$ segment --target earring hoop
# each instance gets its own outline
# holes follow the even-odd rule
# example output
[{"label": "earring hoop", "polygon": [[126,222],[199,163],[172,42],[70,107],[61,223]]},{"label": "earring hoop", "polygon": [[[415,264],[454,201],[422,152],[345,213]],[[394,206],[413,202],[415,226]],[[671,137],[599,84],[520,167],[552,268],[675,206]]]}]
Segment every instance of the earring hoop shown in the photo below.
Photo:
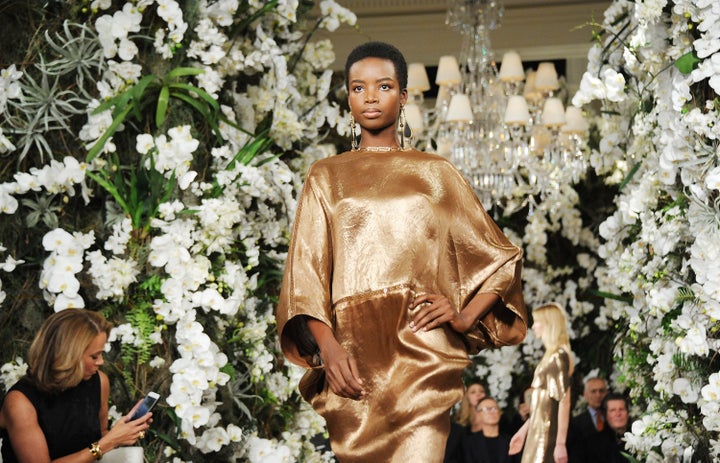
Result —
[{"label": "earring hoop", "polygon": [[407,120],[405,110],[405,105],[401,105],[400,109],[400,113],[399,128],[401,138],[400,143],[401,148],[406,148],[406,138],[409,142],[412,137],[412,131],[411,127],[407,124]]},{"label": "earring hoop", "polygon": [[354,118],[352,114],[350,114],[350,128],[351,150],[356,152],[357,148],[358,150],[359,144],[355,129],[356,129],[356,123]]}]

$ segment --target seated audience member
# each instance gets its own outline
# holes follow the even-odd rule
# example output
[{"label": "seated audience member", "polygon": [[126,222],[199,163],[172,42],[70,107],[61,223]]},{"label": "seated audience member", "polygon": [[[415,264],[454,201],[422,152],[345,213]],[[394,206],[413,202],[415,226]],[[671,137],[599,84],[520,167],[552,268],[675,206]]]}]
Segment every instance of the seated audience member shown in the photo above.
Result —
[{"label": "seated audience member", "polygon": [[626,398],[619,394],[607,394],[602,406],[606,424],[601,431],[588,435],[586,445],[579,448],[580,453],[573,455],[574,461],[583,462],[587,461],[609,463],[630,463],[622,454],[624,450],[624,442],[623,437],[628,425],[628,408]]},{"label": "seated audience member", "polygon": [[455,419],[451,421],[451,427],[445,451],[444,463],[463,463],[461,444],[462,437],[470,432],[471,423],[475,407],[480,399],[487,394],[483,385],[478,383],[472,383],[467,388]]},{"label": "seated audience member", "polygon": [[582,413],[572,418],[569,425],[567,446],[569,463],[607,463],[601,459],[602,451],[598,447],[603,445],[602,439],[598,438],[598,433],[602,432],[605,427],[605,421],[602,409],[603,400],[608,392],[607,383],[603,378],[593,377],[586,380],[583,392],[583,396],[587,403],[587,409]]},{"label": "seated audience member", "polygon": [[509,435],[500,433],[499,426],[501,411],[496,401],[491,397],[486,396],[478,402],[472,422],[471,432],[463,437],[462,442],[463,457],[466,463],[513,463],[519,460],[514,456],[508,455],[510,439]]},{"label": "seated audience member", "polygon": [[123,445],[132,445],[143,437],[150,424],[152,413],[132,421],[128,421],[137,406],[108,430],[108,401],[110,390],[108,377],[99,369],[103,364],[103,352],[112,326],[99,313],[83,309],[67,309],[49,316],[36,335],[29,349],[27,374],[12,386],[5,397],[0,414],[0,435],[2,439],[2,459],[5,463],[61,461],[67,463],[88,463],[102,458],[103,453]]},{"label": "seated audience member", "polygon": [[624,463],[628,461],[622,454],[625,450],[625,444],[624,435],[629,426],[629,421],[628,402],[625,396],[617,393],[611,393],[606,396],[603,405],[609,435],[608,444],[612,450],[611,457],[608,461],[615,463]]}]

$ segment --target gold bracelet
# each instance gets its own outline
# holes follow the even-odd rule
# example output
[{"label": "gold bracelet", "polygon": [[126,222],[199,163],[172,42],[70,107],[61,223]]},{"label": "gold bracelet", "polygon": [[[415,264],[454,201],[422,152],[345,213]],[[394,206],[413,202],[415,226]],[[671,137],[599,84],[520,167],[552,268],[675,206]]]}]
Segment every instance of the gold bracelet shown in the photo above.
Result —
[{"label": "gold bracelet", "polygon": [[99,445],[99,442],[95,442],[90,444],[89,448],[90,452],[96,461],[97,460],[101,460],[103,456],[103,453]]}]

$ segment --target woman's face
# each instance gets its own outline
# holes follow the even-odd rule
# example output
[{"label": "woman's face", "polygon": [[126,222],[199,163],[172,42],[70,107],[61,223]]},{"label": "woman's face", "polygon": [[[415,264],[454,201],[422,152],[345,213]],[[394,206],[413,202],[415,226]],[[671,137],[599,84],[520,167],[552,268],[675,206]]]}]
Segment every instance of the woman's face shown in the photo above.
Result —
[{"label": "woman's face", "polygon": [[83,379],[87,380],[95,374],[104,363],[103,354],[106,342],[107,342],[107,336],[104,332],[98,334],[91,342],[85,350],[82,357],[83,373]]},{"label": "woman's face", "polygon": [[486,396],[485,390],[483,386],[479,384],[473,384],[468,387],[467,394],[468,401],[474,408],[477,404],[479,400]]},{"label": "woman's face", "polygon": [[356,122],[363,128],[375,133],[390,129],[394,130],[399,115],[400,107],[407,100],[407,90],[401,89],[393,62],[387,59],[368,57],[354,63],[349,69],[348,81],[349,89],[349,95],[348,99],[351,112]]},{"label": "woman's face", "polygon": [[535,334],[536,338],[540,339],[541,340],[543,339],[544,329],[544,323],[541,321],[535,318],[532,328]]}]

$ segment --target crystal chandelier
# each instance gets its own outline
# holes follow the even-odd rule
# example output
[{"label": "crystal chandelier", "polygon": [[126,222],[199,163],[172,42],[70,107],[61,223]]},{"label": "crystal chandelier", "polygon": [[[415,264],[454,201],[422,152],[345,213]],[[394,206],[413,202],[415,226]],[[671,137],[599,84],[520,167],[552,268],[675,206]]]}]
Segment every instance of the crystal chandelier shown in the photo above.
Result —
[{"label": "crystal chandelier", "polygon": [[448,10],[446,23],[462,34],[462,47],[458,59],[451,55],[441,56],[435,81],[439,88],[435,108],[424,108],[423,93],[431,88],[424,66],[419,63],[409,63],[408,91],[411,96],[405,110],[409,124],[419,135],[417,144],[422,148],[448,157],[470,182],[487,208],[495,204],[504,204],[506,200],[518,194],[533,202],[536,195],[542,198],[565,183],[577,183],[586,169],[584,158],[588,126],[579,108],[571,107],[565,109],[557,94],[560,86],[553,62],[544,62],[526,75],[519,55],[513,51],[505,52],[498,72],[490,42],[490,32],[499,26],[504,10],[501,0],[454,0]]}]

